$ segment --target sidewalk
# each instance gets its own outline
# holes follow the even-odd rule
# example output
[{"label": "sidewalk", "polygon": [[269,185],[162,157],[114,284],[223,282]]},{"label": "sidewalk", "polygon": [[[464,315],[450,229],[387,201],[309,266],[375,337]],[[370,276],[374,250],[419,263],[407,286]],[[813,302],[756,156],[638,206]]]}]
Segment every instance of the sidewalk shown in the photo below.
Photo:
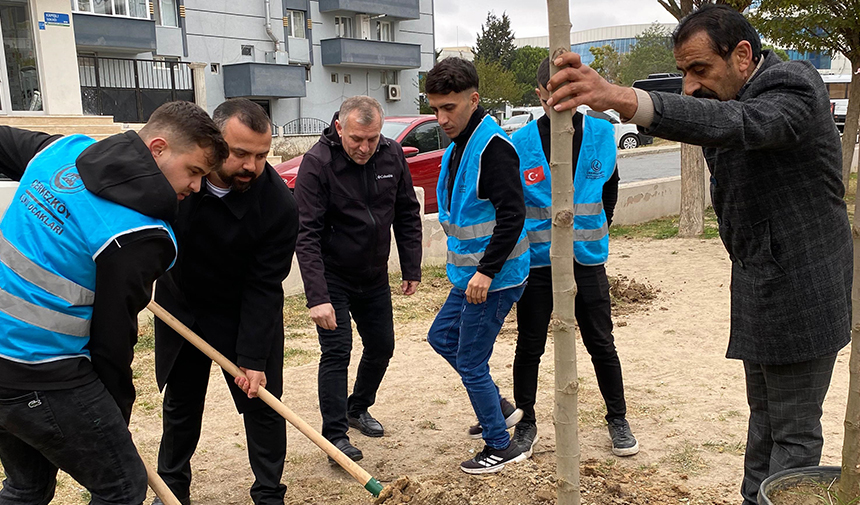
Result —
[{"label": "sidewalk", "polygon": [[624,150],[619,149],[617,152],[617,158],[625,158],[642,155],[679,151],[680,149],[680,143],[675,142],[669,144],[657,146],[647,146]]}]

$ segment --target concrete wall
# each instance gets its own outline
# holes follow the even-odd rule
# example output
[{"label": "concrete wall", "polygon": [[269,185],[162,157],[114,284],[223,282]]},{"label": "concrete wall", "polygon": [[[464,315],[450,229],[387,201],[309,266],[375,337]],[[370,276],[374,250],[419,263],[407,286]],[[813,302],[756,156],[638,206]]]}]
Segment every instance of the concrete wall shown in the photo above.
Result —
[{"label": "concrete wall", "polygon": [[74,21],[70,21],[70,26],[59,26],[47,25],[44,30],[38,29],[38,21],[44,21],[44,12],[51,12],[68,14],[72,18],[70,1],[66,0],[33,0],[31,13],[40,70],[40,85],[42,92],[43,108],[47,114],[62,115],[81,115],[83,112],[75,42]]}]

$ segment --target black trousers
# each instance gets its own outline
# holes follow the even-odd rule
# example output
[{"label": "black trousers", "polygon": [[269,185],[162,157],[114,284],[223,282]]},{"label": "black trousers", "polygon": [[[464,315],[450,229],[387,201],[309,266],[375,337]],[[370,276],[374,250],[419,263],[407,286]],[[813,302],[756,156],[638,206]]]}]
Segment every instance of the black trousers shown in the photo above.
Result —
[{"label": "black trousers", "polygon": [[[346,438],[348,427],[347,414],[357,417],[375,403],[376,393],[382,381],[394,351],[394,336],[391,294],[386,275],[384,282],[368,289],[329,278],[328,287],[330,299],[336,313],[337,329],[327,330],[317,326],[321,351],[318,373],[318,391],[320,408],[323,421],[322,436],[331,441]],[[352,394],[348,396],[348,369],[352,347],[352,331],[350,315],[354,320],[362,341],[363,349]]]},{"label": "black trousers", "polygon": [[799,363],[784,365],[762,365],[744,361],[748,402],[750,409],[750,416],[744,464],[744,475],[741,491],[745,505],[756,505],[760,484],[765,478],[784,469],[819,465],[823,442],[821,422],[822,405],[831,381],[836,355],[832,355]]},{"label": "black trousers", "polygon": [[[626,409],[621,366],[614,343],[609,286],[604,265],[584,266],[575,263],[574,274],[578,290],[575,300],[575,315],[584,344],[591,357],[599,388],[607,408],[606,420],[626,417]],[[527,285],[517,305],[517,317],[518,337],[513,367],[514,395],[516,406],[524,411],[523,421],[535,423],[534,407],[537,393],[539,364],[545,349],[548,328],[553,308],[551,267],[531,268]]]},{"label": "black trousers", "polygon": [[[190,497],[191,469],[190,461],[199,441],[205,400],[212,361],[189,343],[184,343],[168,378],[163,403],[163,432],[158,457],[158,472],[179,500],[186,500]],[[250,465],[256,479],[249,491],[255,505],[282,505],[287,486],[281,484],[286,452],[286,420],[258,398],[249,399],[225,371],[224,375],[239,410],[243,415]],[[277,397],[281,397],[282,381],[283,349],[279,353],[275,350],[269,358],[266,369],[267,390]],[[193,330],[199,334],[200,328],[195,326]],[[227,356],[235,362],[235,357]]]}]

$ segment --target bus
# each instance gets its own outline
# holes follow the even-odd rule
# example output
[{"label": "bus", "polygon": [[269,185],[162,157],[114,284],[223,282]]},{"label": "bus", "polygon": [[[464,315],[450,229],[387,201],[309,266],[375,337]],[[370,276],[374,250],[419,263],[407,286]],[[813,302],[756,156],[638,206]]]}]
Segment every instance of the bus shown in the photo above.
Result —
[{"label": "bus", "polygon": [[825,74],[821,76],[828,90],[835,121],[840,132],[844,129],[847,111],[849,86],[851,79],[851,74]]}]

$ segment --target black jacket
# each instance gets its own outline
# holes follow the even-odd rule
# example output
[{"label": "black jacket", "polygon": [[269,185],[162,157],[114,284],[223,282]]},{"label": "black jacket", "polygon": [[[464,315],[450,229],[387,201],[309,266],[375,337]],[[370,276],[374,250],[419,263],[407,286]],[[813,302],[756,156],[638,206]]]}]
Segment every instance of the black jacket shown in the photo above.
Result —
[{"label": "black jacket", "polygon": [[296,250],[309,307],[330,302],[325,274],[362,287],[369,288],[388,283],[387,268],[390,250],[392,224],[398,249],[403,280],[421,280],[422,234],[419,204],[415,195],[411,176],[401,146],[396,142],[381,136],[376,152],[364,166],[358,165],[346,155],[334,125],[336,113],[330,127],[323,132],[319,141],[304,155],[295,185],[295,195],[299,207],[300,229]]},{"label": "black jacket", "polygon": [[[0,386],[14,389],[59,390],[78,386],[100,379],[119,406],[125,418],[129,420],[135,395],[130,366],[138,331],[138,314],[150,301],[153,282],[166,270],[176,253],[173,243],[166,231],[153,229],[126,234],[120,237],[96,257],[96,288],[88,348],[92,359],[71,359],[36,365],[26,365],[0,359]],[[177,201],[175,192],[154,161],[146,146],[135,132],[126,132],[101,141],[87,148],[77,159],[77,165],[86,189],[101,197],[155,218],[171,221],[176,215]],[[20,180],[29,161],[41,150],[60,137],[0,126],[0,171],[14,180]]]},{"label": "black jacket", "polygon": [[[273,352],[283,353],[283,282],[290,270],[298,226],[295,200],[273,168],[267,164],[262,174],[245,192],[232,191],[222,198],[210,193],[205,183],[199,193],[193,194],[180,203],[178,216],[174,227],[179,245],[179,257],[174,268],[157,281],[156,301],[186,325],[198,329],[204,339],[238,366],[271,374],[266,365]],[[164,388],[184,339],[165,324],[156,320],[156,377],[160,388]],[[277,372],[279,376],[283,363],[281,357]]]}]

